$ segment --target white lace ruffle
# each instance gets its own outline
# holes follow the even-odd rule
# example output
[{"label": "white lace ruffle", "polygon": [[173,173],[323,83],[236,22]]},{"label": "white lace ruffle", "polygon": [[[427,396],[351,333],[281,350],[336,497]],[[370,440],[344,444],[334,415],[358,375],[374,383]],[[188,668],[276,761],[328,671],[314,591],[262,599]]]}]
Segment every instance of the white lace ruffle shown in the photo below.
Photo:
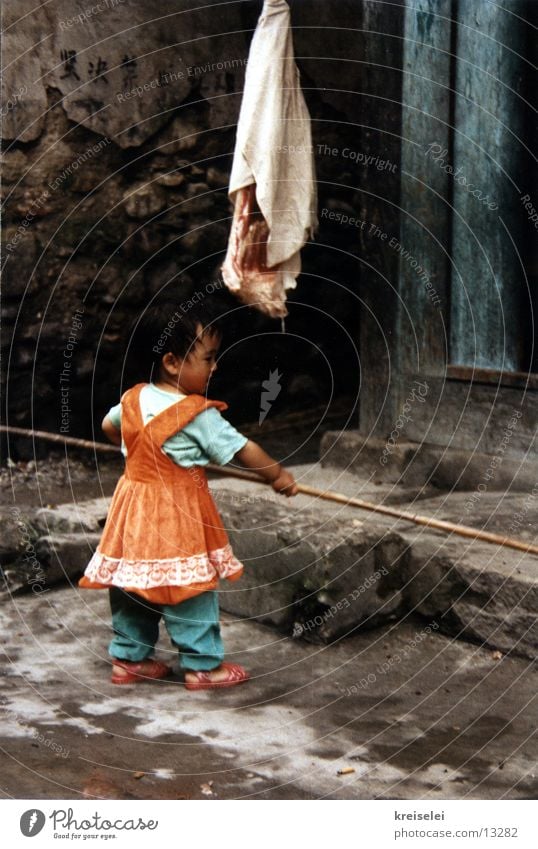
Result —
[{"label": "white lace ruffle", "polygon": [[188,586],[195,583],[208,582],[217,577],[226,578],[242,570],[243,565],[234,555],[229,544],[223,548],[185,558],[180,558],[133,561],[109,557],[97,550],[91,559],[84,573],[86,578],[95,583],[141,589],[169,586]]}]

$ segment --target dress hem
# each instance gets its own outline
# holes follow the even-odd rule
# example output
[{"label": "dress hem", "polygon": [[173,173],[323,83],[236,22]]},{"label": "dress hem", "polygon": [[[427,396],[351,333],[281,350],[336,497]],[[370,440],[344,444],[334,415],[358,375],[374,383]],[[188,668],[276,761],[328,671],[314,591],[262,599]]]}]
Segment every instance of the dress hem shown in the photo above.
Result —
[{"label": "dress hem", "polygon": [[111,557],[98,550],[94,554],[85,570],[82,585],[89,583],[94,585],[136,588],[142,590],[164,587],[188,587],[192,585],[209,583],[215,579],[239,577],[243,570],[243,565],[234,555],[230,544],[222,548],[184,558],[173,558],[144,560],[140,559],[134,560]]}]

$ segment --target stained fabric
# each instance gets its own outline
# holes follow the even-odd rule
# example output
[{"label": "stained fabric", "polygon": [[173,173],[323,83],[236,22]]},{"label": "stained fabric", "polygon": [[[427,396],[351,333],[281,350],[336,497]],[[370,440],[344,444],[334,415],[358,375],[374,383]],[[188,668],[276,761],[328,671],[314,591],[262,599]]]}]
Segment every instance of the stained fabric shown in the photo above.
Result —
[{"label": "stained fabric", "polygon": [[301,88],[299,71],[295,64],[289,5],[283,0],[266,0],[251,44],[228,195],[235,206],[227,254],[222,269],[223,280],[242,302],[251,304],[272,317],[286,316],[286,290],[293,289],[301,269],[300,251],[308,239],[313,238],[317,223],[317,198],[310,118]]}]

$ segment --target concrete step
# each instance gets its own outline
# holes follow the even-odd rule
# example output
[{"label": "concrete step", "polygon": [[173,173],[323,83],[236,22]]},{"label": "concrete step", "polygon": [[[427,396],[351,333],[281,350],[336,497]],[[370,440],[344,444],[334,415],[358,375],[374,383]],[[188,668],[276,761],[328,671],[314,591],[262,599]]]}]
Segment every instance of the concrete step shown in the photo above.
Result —
[{"label": "concrete step", "polygon": [[407,487],[431,485],[447,491],[462,490],[471,491],[482,484],[490,491],[530,492],[534,487],[538,493],[538,463],[529,451],[521,451],[520,455],[505,456],[501,438],[496,453],[487,454],[474,450],[459,449],[423,442],[411,442],[378,438],[363,434],[355,430],[327,431],[323,434],[320,445],[320,460],[322,465],[336,467],[362,477],[370,477],[380,482],[393,482]]},{"label": "concrete step", "polygon": [[41,594],[60,582],[76,580],[84,569],[99,541],[106,518],[109,500],[104,498],[81,502],[61,504],[56,507],[35,509],[28,505],[21,508],[1,508],[0,519],[3,531],[0,547],[0,569],[3,580],[0,590],[0,598],[30,592]]},{"label": "concrete step", "polygon": [[[312,641],[330,641],[358,627],[368,627],[412,611],[436,620],[443,632],[532,658],[538,656],[538,558],[520,551],[440,532],[356,508],[300,495],[286,502],[265,486],[222,478],[211,482],[237,554],[250,566],[238,589],[227,592],[222,601],[231,612],[260,618]],[[484,493],[475,501],[465,492],[439,494],[386,483],[376,485],[369,479],[318,464],[291,468],[298,481],[325,490],[332,490],[376,503],[398,504],[401,509],[522,538],[533,543],[537,509],[526,494]],[[517,515],[522,522],[515,528]]]},{"label": "concrete step", "polygon": [[[538,654],[538,558],[517,551],[434,531],[393,518],[303,495],[287,500],[265,485],[214,476],[210,484],[236,554],[247,565],[240,583],[221,583],[221,606],[230,613],[278,627],[286,635],[321,644],[416,613],[435,621],[442,632],[534,659]],[[377,503],[398,504],[403,509],[507,533],[517,515],[521,518],[518,535],[531,541],[537,514],[527,495],[485,492],[469,506],[469,494],[461,492],[440,495],[436,490],[383,483],[379,485],[343,471],[307,464],[291,468],[299,482],[325,490],[334,490]],[[90,557],[106,517],[109,499],[99,499],[38,511],[34,521],[34,553],[45,574],[46,587],[67,578],[75,581]],[[31,589],[27,576],[21,583],[17,562],[10,562],[4,571],[18,593]]]}]

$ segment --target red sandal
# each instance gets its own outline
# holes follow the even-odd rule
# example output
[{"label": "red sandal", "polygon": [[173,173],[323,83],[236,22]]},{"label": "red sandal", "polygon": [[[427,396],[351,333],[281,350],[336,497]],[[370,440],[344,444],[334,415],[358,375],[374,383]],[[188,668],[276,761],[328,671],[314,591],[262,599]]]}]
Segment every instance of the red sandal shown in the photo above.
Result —
[{"label": "red sandal", "polygon": [[242,683],[248,680],[250,676],[246,670],[240,665],[223,662],[219,668],[226,668],[228,675],[226,679],[219,681],[212,681],[209,677],[208,671],[187,670],[196,674],[198,680],[195,682],[185,682],[185,688],[189,690],[201,690],[231,687]]},{"label": "red sandal", "polygon": [[162,662],[154,660],[146,660],[138,662],[132,662],[120,660],[113,658],[113,665],[122,668],[128,674],[122,675],[112,672],[111,682],[115,684],[128,684],[145,680],[152,680],[164,678],[172,672],[171,668]]}]

